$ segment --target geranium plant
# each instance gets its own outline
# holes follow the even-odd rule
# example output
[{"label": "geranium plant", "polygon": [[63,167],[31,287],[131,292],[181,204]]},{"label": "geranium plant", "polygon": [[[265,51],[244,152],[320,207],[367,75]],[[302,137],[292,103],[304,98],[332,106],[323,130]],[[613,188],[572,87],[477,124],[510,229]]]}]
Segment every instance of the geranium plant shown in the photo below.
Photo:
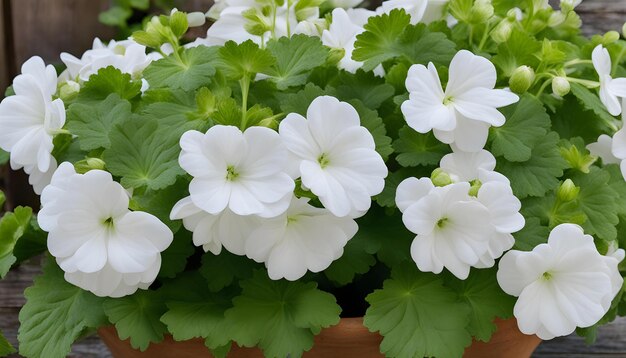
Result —
[{"label": "geranium plant", "polygon": [[[27,60],[0,106],[0,157],[15,169],[24,169],[41,200],[41,208],[15,208],[0,220],[0,277],[22,261],[47,250],[44,272],[25,293],[27,301],[20,314],[19,351],[26,357],[64,357],[74,341],[100,327],[114,325],[120,337],[142,351],[171,334],[177,342],[200,337],[215,356],[226,356],[232,345],[260,347],[267,357],[298,357],[312,348],[314,335],[345,317],[364,316],[365,327],[384,336],[380,352],[391,357],[460,357],[473,340],[489,341],[496,328],[494,318],[516,318],[520,331],[546,340],[576,332],[594,341],[597,327],[626,312],[623,278],[626,241],[626,134],[620,119],[626,94],[626,41],[615,31],[585,39],[580,33],[581,21],[574,9],[581,1],[563,0],[555,10],[544,1],[474,0],[386,1],[376,11],[358,7],[359,0],[221,0],[207,14],[214,22],[205,37],[186,44],[181,40],[190,26],[202,25],[204,16],[176,11],[152,18],[126,42],[94,42],[94,48],[79,56],[60,55],[66,69],[60,73],[37,57]],[[0,338],[0,354],[12,350]]]}]

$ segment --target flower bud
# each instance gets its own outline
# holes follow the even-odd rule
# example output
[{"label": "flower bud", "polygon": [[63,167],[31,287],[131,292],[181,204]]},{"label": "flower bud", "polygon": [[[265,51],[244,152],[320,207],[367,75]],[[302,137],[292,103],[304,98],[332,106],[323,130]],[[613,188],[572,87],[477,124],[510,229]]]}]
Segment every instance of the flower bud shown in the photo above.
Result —
[{"label": "flower bud", "polygon": [[337,64],[345,55],[345,49],[334,48],[330,50],[330,53],[327,59],[327,63],[330,65]]},{"label": "flower bud", "polygon": [[575,185],[571,179],[567,179],[562,183],[557,191],[557,197],[560,201],[564,202],[568,202],[577,199],[578,195],[581,189]]},{"label": "flower bud", "polygon": [[73,81],[70,80],[65,82],[60,85],[59,90],[59,98],[65,102],[67,102],[73,100],[77,96],[80,91],[80,86],[77,82]]},{"label": "flower bud", "polygon": [[603,43],[604,45],[608,45],[615,42],[619,40],[620,36],[620,34],[616,31],[610,31],[603,35]]},{"label": "flower bud", "polygon": [[170,17],[169,24],[171,29],[175,36],[179,38],[183,36],[187,31],[189,27],[188,19],[187,14],[179,11],[173,11]]},{"label": "flower bud", "polygon": [[534,82],[535,78],[535,72],[531,67],[527,66],[520,66],[515,70],[510,78],[509,82],[509,86],[512,92],[519,94],[523,94],[531,87]]},{"label": "flower bud", "polygon": [[622,27],[622,36],[626,38],[626,23],[624,23]]},{"label": "flower bud", "polygon": [[498,24],[492,31],[490,34],[492,39],[497,43],[504,43],[509,39],[512,32],[513,26],[512,22],[510,22],[507,18]]},{"label": "flower bud", "polygon": [[204,13],[200,12],[192,12],[187,14],[188,26],[191,27],[197,27],[202,26],[204,25],[206,21],[206,17]]},{"label": "flower bud", "polygon": [[512,9],[507,12],[507,18],[510,22],[521,21],[523,18],[523,13],[520,8],[516,8],[518,7]]},{"label": "flower bud", "polygon": [[84,174],[91,170],[104,170],[105,166],[105,162],[98,158],[86,158],[86,159],[76,162],[74,165],[76,172],[80,174]]},{"label": "flower bud", "polygon": [[447,185],[452,184],[452,180],[448,173],[446,173],[443,169],[439,168],[437,168],[432,172],[431,176],[431,180],[435,186],[437,186],[442,187]]},{"label": "flower bud", "polygon": [[566,95],[570,92],[571,88],[569,81],[566,78],[562,77],[555,77],[552,82],[552,89],[553,93],[561,97],[565,96]]},{"label": "flower bud", "polygon": [[491,0],[477,0],[474,4],[471,9],[470,16],[470,23],[484,23],[491,18],[494,14],[494,8],[492,4],[491,5]]},{"label": "flower bud", "polygon": [[566,20],[566,16],[563,12],[559,12],[555,11],[550,16],[548,20],[547,25],[550,27],[555,27],[560,25]]}]

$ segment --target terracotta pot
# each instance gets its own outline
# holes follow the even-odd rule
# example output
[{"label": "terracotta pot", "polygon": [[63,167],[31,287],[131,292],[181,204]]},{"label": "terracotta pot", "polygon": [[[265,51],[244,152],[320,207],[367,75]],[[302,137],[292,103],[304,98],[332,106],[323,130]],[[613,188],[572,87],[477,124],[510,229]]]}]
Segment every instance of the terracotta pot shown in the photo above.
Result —
[{"label": "terracotta pot", "polygon": [[[383,356],[379,351],[379,347],[382,337],[376,333],[371,333],[364,327],[362,318],[344,318],[338,325],[324,330],[316,337],[313,349],[304,353],[304,357],[314,358],[318,357],[329,358],[338,357],[379,358]],[[163,342],[151,346],[143,353],[132,348],[128,340],[124,341],[120,340],[114,327],[110,326],[98,330],[101,339],[108,346],[115,358],[199,358],[212,357],[201,338],[183,342],[176,342],[168,335]],[[494,335],[489,343],[475,342],[466,350],[464,357],[477,358],[503,357],[510,358],[528,358],[539,344],[541,340],[537,337],[524,335],[517,329],[516,320],[496,320],[499,329]],[[263,354],[256,348],[242,348],[234,345],[228,357],[237,358],[262,358]]]}]

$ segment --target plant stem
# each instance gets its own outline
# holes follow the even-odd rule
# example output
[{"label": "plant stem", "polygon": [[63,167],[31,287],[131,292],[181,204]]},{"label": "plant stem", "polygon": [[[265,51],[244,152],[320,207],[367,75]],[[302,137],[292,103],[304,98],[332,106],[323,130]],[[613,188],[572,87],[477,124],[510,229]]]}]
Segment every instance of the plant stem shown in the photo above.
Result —
[{"label": "plant stem", "polygon": [[246,73],[240,81],[239,81],[241,89],[242,97],[242,101],[241,110],[242,114],[240,128],[243,132],[246,128],[247,124],[247,103],[249,91],[250,81],[250,74]]}]

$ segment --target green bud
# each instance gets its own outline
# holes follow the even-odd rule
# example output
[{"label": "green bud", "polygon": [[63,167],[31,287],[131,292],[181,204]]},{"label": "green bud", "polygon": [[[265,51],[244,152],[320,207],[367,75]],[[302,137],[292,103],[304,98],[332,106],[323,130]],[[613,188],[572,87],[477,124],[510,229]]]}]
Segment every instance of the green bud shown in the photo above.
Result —
[{"label": "green bud", "polygon": [[442,187],[447,185],[452,184],[452,180],[448,173],[446,173],[443,169],[439,168],[437,168],[432,172],[431,176],[431,180],[435,186],[437,186]]},{"label": "green bud", "polygon": [[243,17],[247,20],[244,26],[247,32],[253,35],[261,36],[267,32],[271,30],[271,20],[264,15],[260,9],[252,8],[242,12]]},{"label": "green bud", "polygon": [[177,38],[181,38],[187,31],[189,27],[188,19],[186,13],[177,11],[170,14],[170,22],[169,24],[172,31]]},{"label": "green bud", "polygon": [[507,18],[498,24],[490,33],[492,39],[497,43],[503,43],[509,40],[513,27],[512,21],[511,23]]},{"label": "green bud", "polygon": [[258,126],[266,127],[272,129],[276,130],[278,128],[278,124],[279,124],[275,117],[269,117],[259,121]]},{"label": "green bud", "polygon": [[98,158],[86,158],[86,159],[76,162],[74,165],[76,172],[80,174],[84,174],[91,170],[103,170],[105,167],[105,162]]},{"label": "green bud", "polygon": [[606,45],[613,43],[619,40],[620,38],[620,34],[616,31],[610,31],[603,35],[603,44]]},{"label": "green bud", "polygon": [[468,193],[470,196],[477,197],[479,191],[482,185],[482,182],[479,180],[474,180],[470,182],[471,186],[469,191]]},{"label": "green bud", "polygon": [[626,23],[624,23],[622,27],[622,36],[626,38]]},{"label": "green bud", "polygon": [[470,13],[470,22],[475,24],[480,23],[486,23],[494,14],[494,8],[490,0],[477,0],[472,7]]},{"label": "green bud", "polygon": [[560,201],[565,202],[576,200],[581,189],[575,185],[571,179],[566,179],[560,186],[557,191],[557,197]]},{"label": "green bud", "polygon": [[330,50],[330,53],[327,59],[327,64],[332,65],[339,63],[339,62],[345,55],[345,50],[343,49],[334,48]]},{"label": "green bud", "polygon": [[550,16],[548,20],[547,25],[550,27],[556,27],[560,25],[566,20],[566,16],[564,13],[555,11]]},{"label": "green bud", "polygon": [[77,97],[77,96],[80,91],[80,86],[77,82],[73,81],[70,80],[61,84],[59,87],[59,98],[66,102],[70,101]]},{"label": "green bud", "polygon": [[509,82],[509,86],[512,92],[519,94],[525,93],[531,87],[534,82],[535,78],[535,72],[531,67],[527,66],[520,66],[515,70],[510,78]]},{"label": "green bud", "polygon": [[511,22],[519,21],[523,14],[519,8],[515,8],[510,10],[507,12],[507,19]]},{"label": "green bud", "polygon": [[562,77],[555,77],[552,82],[552,89],[553,93],[561,97],[565,96],[566,95],[570,92],[571,88],[569,81],[566,78]]}]

